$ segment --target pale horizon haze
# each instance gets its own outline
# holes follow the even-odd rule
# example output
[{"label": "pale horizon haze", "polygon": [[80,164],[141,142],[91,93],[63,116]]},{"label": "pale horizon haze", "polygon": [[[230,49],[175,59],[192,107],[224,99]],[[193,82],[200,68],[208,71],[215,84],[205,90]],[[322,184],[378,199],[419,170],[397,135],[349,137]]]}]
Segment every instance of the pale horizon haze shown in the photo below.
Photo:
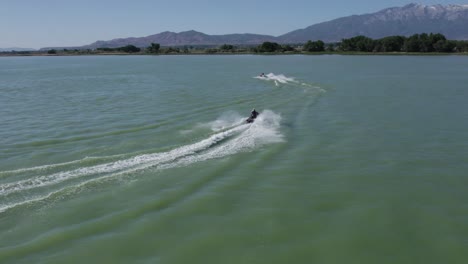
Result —
[{"label": "pale horizon haze", "polygon": [[342,17],[376,12],[382,9],[416,3],[430,5],[467,4],[467,2],[437,1],[429,1],[394,0],[382,1],[360,0],[355,1],[333,0],[328,1],[302,0],[288,2],[283,0],[257,1],[240,0],[236,1],[210,1],[202,0],[196,1],[180,0],[176,2],[141,0],[132,1],[114,0],[91,1],[49,0],[38,1],[34,0],[0,0],[0,48],[30,48],[82,46],[100,40],[131,37],[142,37],[166,31],[180,32],[194,30],[213,35],[244,33],[262,34],[277,36],[318,23]]}]

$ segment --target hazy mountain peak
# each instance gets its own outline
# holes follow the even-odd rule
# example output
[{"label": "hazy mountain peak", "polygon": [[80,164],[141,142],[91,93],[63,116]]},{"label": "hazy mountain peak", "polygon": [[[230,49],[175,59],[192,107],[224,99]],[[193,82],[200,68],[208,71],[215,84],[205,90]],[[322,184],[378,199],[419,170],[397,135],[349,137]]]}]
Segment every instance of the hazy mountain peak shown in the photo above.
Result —
[{"label": "hazy mountain peak", "polygon": [[184,33],[197,34],[204,34],[204,33],[193,30],[190,30],[186,31],[179,32],[180,34]]}]

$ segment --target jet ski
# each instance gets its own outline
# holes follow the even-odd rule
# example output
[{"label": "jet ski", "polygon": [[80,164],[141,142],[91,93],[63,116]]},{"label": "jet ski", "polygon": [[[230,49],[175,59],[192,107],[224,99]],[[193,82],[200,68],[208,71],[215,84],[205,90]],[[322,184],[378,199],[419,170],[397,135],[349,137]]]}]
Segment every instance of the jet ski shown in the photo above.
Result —
[{"label": "jet ski", "polygon": [[247,120],[246,118],[246,123],[253,123],[256,118],[258,117],[259,113],[255,111],[257,110],[253,109],[249,118]]},{"label": "jet ski", "polygon": [[251,117],[253,116],[249,117],[250,118],[246,119],[246,123],[253,123],[256,117]]}]

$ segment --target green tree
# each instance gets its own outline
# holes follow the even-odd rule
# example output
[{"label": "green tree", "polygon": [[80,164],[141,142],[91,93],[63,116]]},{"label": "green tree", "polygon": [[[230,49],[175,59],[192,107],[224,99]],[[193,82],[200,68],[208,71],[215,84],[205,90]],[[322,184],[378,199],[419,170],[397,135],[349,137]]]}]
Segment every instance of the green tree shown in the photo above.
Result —
[{"label": "green tree", "polygon": [[422,52],[432,52],[433,50],[432,44],[428,34],[427,33],[423,33],[419,35],[419,51]]},{"label": "green tree", "polygon": [[455,48],[457,52],[468,52],[468,41],[455,41]]},{"label": "green tree", "polygon": [[110,52],[115,51],[115,49],[106,47],[101,47],[103,48],[98,48],[95,50],[99,51]]},{"label": "green tree", "polygon": [[209,54],[213,54],[218,52],[218,49],[214,48],[209,48],[204,51]]},{"label": "green tree", "polygon": [[304,45],[303,50],[310,52],[320,52],[325,50],[325,45],[323,41],[319,40],[315,41],[310,41],[310,40]]},{"label": "green tree", "polygon": [[158,43],[151,43],[150,46],[147,47],[147,52],[150,53],[159,53],[160,48],[160,44]]},{"label": "green tree", "polygon": [[420,50],[420,41],[419,34],[415,34],[406,39],[406,40],[404,44],[404,51],[409,52],[419,52]]},{"label": "green tree", "polygon": [[57,51],[55,49],[51,49],[46,52],[49,54],[57,54]]},{"label": "green tree", "polygon": [[234,46],[232,45],[224,44],[218,48],[222,51],[232,51],[234,50]]},{"label": "green tree", "polygon": [[429,41],[433,44],[434,44],[441,40],[447,40],[445,36],[444,35],[439,33],[435,34],[431,33],[429,36]]},{"label": "green tree", "polygon": [[168,47],[168,48],[164,50],[165,55],[166,54],[175,53],[180,53],[180,49],[178,48]]},{"label": "green tree", "polygon": [[447,40],[445,39],[441,39],[434,43],[433,46],[434,50],[438,52],[453,52],[457,46],[456,42]]},{"label": "green tree", "polygon": [[358,51],[369,52],[374,51],[375,45],[375,41],[372,39],[361,35],[348,39],[343,39],[341,43],[340,44],[339,49],[343,51]]},{"label": "green tree", "polygon": [[273,42],[265,42],[263,43],[257,47],[257,51],[260,52],[271,52],[282,51],[282,50],[281,46],[277,43]]},{"label": "green tree", "polygon": [[118,50],[121,51],[129,53],[139,52],[141,49],[133,45],[126,45],[128,46],[119,47]]},{"label": "green tree", "polygon": [[294,47],[293,47],[289,45],[282,45],[281,48],[282,51],[286,52],[290,52],[295,51]]},{"label": "green tree", "polygon": [[328,44],[326,47],[326,51],[332,52],[335,51],[335,45],[331,43],[332,44]]},{"label": "green tree", "polygon": [[385,37],[379,40],[380,47],[379,51],[386,52],[398,52],[403,50],[403,46],[405,42],[405,37],[401,36],[388,36],[390,37]]},{"label": "green tree", "polygon": [[370,38],[363,36],[359,36],[355,38],[357,39],[356,46],[358,51],[371,52],[374,50],[375,44],[374,40]]},{"label": "green tree", "polygon": [[454,48],[453,43],[448,41],[445,36],[439,33],[435,34],[431,33],[428,35],[426,32],[421,34],[415,34],[406,39],[403,49],[408,52],[431,52],[444,50],[448,51]]}]

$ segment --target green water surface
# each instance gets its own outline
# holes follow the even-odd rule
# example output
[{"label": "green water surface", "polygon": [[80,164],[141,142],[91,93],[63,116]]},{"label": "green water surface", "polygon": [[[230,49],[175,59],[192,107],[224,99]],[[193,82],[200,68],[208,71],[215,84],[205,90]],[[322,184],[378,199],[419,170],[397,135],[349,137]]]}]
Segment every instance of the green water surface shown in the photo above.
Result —
[{"label": "green water surface", "polygon": [[[104,56],[0,58],[0,263],[467,263],[468,257],[468,58],[464,56],[240,56]],[[241,123],[254,106],[261,114],[251,126]],[[254,78],[262,72],[272,73],[268,79]]]}]

